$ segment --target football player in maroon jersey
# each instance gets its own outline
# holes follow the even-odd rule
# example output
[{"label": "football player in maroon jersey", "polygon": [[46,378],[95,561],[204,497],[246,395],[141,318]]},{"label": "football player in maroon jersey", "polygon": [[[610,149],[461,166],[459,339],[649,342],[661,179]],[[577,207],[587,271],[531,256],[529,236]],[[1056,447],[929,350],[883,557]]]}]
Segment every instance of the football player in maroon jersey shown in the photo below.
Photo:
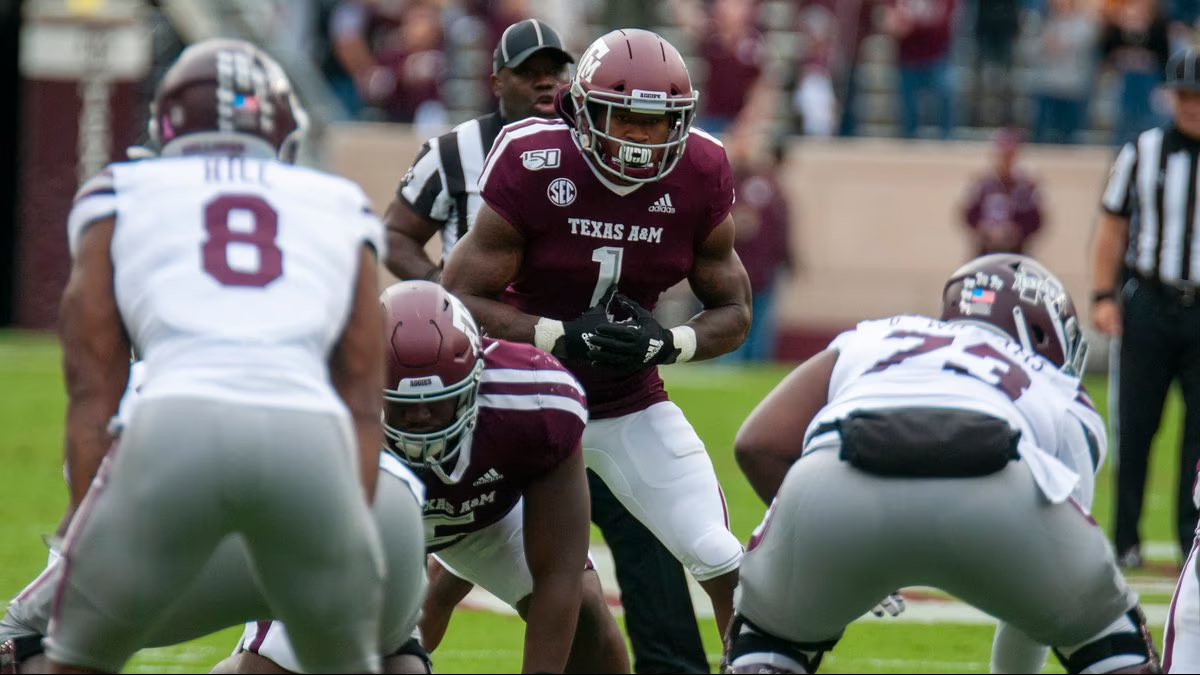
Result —
[{"label": "football player in maroon jersey", "polygon": [[[728,529],[724,499],[704,445],[677,406],[669,401],[656,366],[718,356],[739,346],[750,325],[750,289],[747,274],[733,250],[733,178],[724,150],[718,140],[691,125],[697,98],[681,55],[666,40],[646,30],[614,30],[593,43],[581,58],[572,85],[557,96],[560,120],[527,120],[506,126],[494,145],[479,181],[484,203],[472,227],[451,254],[442,280],[468,305],[490,336],[533,344],[558,356],[585,386],[591,419],[582,439],[586,462],[634,514],[654,532],[710,594],[720,628],[728,624],[742,547]],[[667,330],[649,315],[661,292],[686,278],[705,308],[684,325]]]},{"label": "football player in maroon jersey", "polygon": [[[390,455],[407,464],[423,483],[426,547],[452,575],[480,586],[514,607],[527,622],[523,672],[617,672],[630,671],[624,640],[604,600],[598,577],[588,562],[589,507],[580,441],[588,413],[582,387],[553,357],[531,346],[483,338],[465,306],[435,283],[408,280],[391,286],[380,296],[386,318],[388,346],[383,427]],[[240,670],[264,671],[274,664],[293,671],[297,665],[281,629],[250,623],[243,638]],[[453,610],[439,599],[436,588],[426,600],[420,628],[439,642]],[[393,473],[385,461],[382,474],[386,482]],[[387,535],[386,516],[379,528]]]}]

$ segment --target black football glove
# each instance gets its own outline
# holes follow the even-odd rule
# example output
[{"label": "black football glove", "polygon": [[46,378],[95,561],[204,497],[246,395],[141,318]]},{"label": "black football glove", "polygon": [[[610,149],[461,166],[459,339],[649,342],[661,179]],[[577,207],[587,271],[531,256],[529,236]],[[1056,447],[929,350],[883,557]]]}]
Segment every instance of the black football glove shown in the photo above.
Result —
[{"label": "black football glove", "polygon": [[584,361],[590,361],[592,357],[600,348],[592,343],[600,326],[612,324],[608,306],[616,292],[615,286],[611,286],[596,304],[585,311],[574,320],[563,322],[564,335],[557,341],[551,353],[561,359]]},{"label": "black football glove", "polygon": [[618,292],[611,297],[608,306],[610,314],[629,317],[621,321],[597,326],[590,343],[597,349],[590,356],[594,364],[632,372],[658,365],[673,363],[680,353],[675,346],[673,334],[659,323],[650,312],[631,299]]},{"label": "black football glove", "polygon": [[608,315],[603,305],[597,305],[587,310],[574,320],[563,322],[564,335],[557,342],[552,352],[554,356],[569,360],[590,361],[599,349],[593,342],[598,335],[597,331],[600,327],[611,325]]}]

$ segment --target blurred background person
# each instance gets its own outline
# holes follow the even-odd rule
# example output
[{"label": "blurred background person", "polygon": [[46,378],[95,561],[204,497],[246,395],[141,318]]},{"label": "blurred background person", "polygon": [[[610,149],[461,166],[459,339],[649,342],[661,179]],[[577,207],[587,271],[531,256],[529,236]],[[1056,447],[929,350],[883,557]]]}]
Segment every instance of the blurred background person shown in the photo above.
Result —
[{"label": "blurred background person", "polygon": [[1116,71],[1119,82],[1118,104],[1113,140],[1116,145],[1126,144],[1144,130],[1165,123],[1165,116],[1154,108],[1155,89],[1162,83],[1164,69],[1170,54],[1170,44],[1167,17],[1161,10],[1156,0],[1110,0],[1105,7],[1101,41],[1101,53],[1104,65]]},{"label": "blurred background person", "polygon": [[[395,122],[416,123],[424,136],[435,135],[446,126],[448,119],[440,88],[446,69],[441,20],[441,6],[433,0],[344,0],[334,11],[330,29],[335,55],[353,83],[358,98],[369,111],[362,111],[359,115]],[[344,82],[341,86],[343,97],[347,97]]]},{"label": "blurred background person", "polygon": [[804,0],[813,6],[822,6],[832,10],[837,20],[834,69],[837,98],[840,103],[839,135],[846,137],[856,136],[859,131],[858,101],[861,87],[860,70],[862,45],[865,40],[878,32],[885,6],[892,0]]},{"label": "blurred background person", "polygon": [[361,115],[365,103],[382,97],[393,85],[392,75],[379,63],[378,54],[397,29],[401,20],[400,9],[403,3],[380,0],[340,0],[330,14],[329,32],[333,59],[331,85],[353,118]]},{"label": "blurred background person", "polygon": [[693,53],[700,58],[702,78],[696,124],[703,130],[719,135],[731,126],[752,119],[760,119],[771,110],[771,88],[768,75],[767,51],[763,36],[756,23],[757,0],[713,0],[709,6],[695,0],[670,0],[675,20],[691,40]]},{"label": "blurred background person", "polygon": [[1078,141],[1077,132],[1087,124],[1087,111],[1096,72],[1096,52],[1099,26],[1096,18],[1082,0],[1050,0],[1046,16],[1042,20],[1030,42],[1030,73],[1029,90],[1034,99],[1035,108],[1032,140],[1037,143],[1057,143],[1070,144]]},{"label": "blurred background person", "polygon": [[777,336],[775,314],[776,290],[784,284],[794,268],[790,250],[789,235],[792,214],[782,182],[781,172],[787,152],[787,137],[771,137],[760,130],[739,129],[726,136],[725,146],[734,172],[737,199],[733,212],[736,229],[735,249],[747,270],[752,290],[752,324],[746,341],[723,361],[728,362],[759,362],[773,360],[777,352]]},{"label": "blurred background person", "polygon": [[1200,21],[1200,0],[1165,0],[1167,11],[1170,21],[1170,30],[1173,52],[1185,48],[1195,40],[1197,28]]},{"label": "blurred background person", "polygon": [[995,253],[1026,253],[1030,239],[1044,226],[1038,184],[1034,177],[1017,168],[1022,141],[1021,133],[1008,127],[997,132],[993,140],[993,164],[989,171],[978,177],[969,188],[962,212],[962,220],[971,237],[971,257]]},{"label": "blurred background person", "polygon": [[957,0],[894,0],[885,13],[884,28],[896,41],[899,78],[900,132],[904,138],[915,138],[920,124],[922,101],[928,99],[933,103],[934,122],[944,140],[950,138],[955,123],[954,90],[950,59]]},{"label": "blurred background person", "polygon": [[1021,7],[1018,0],[973,0],[974,17],[973,28],[975,50],[973,68],[974,91],[976,95],[971,97],[971,119],[974,126],[992,127],[1011,124],[1013,120],[1013,70],[1015,59],[1015,51],[1020,31],[1020,19]]},{"label": "blurred background person", "polygon": [[800,32],[805,38],[806,47],[797,67],[797,79],[792,99],[793,112],[799,117],[799,130],[806,136],[833,136],[838,130],[838,103],[835,91],[834,70],[837,56],[838,28],[835,15],[822,5],[814,4],[801,11]]}]

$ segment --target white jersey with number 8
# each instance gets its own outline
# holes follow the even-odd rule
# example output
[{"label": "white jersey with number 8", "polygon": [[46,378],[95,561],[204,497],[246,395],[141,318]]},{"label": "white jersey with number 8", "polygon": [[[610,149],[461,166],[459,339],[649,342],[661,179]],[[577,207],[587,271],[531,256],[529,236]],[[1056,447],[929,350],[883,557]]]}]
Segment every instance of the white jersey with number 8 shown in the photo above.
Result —
[{"label": "white jersey with number 8", "polygon": [[141,394],[199,394],[235,400],[326,409],[339,406],[324,365],[348,318],[363,243],[382,251],[382,227],[361,189],[351,181],[272,160],[208,156],[114,164],[80,188],[68,225],[72,255],[90,224],[115,214],[116,226],[111,251],[115,267],[115,292],[122,318],[147,372]]}]

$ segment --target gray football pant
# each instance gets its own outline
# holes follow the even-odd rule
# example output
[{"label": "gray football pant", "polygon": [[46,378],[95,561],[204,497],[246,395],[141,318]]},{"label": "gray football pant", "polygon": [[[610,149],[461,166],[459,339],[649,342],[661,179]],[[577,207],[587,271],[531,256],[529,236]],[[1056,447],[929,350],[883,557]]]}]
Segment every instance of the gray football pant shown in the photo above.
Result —
[{"label": "gray football pant", "polygon": [[[197,600],[206,604],[208,630],[245,621],[246,596],[256,596],[293,630],[298,657],[309,672],[374,672],[380,667],[379,631],[384,570],[380,540],[360,486],[355,440],[346,415],[255,406],[189,397],[142,399],[76,516],[66,537],[58,595],[46,642],[47,655],[55,661],[117,673],[184,592],[194,584],[223,539],[238,534],[245,542],[243,562],[253,580],[249,589],[232,585],[211,589],[215,596]],[[181,607],[190,619],[206,612]]]},{"label": "gray football pant", "polygon": [[937,587],[1017,628],[1041,644],[1066,647],[1086,642],[1138,603],[1118,570],[1106,538],[1094,522],[1072,503],[1051,504],[1042,496],[1029,471],[1017,461],[991,476],[961,479],[882,478],[860,471],[839,459],[836,445],[806,456],[791,467],[757,543],[743,560],[735,605],[738,613],[777,637],[800,643],[815,643],[838,639],[845,627],[893,590],[914,584]]},{"label": "gray football pant", "polygon": [[[251,559],[243,538],[238,534],[223,540],[198,576],[147,635],[143,647],[160,647],[181,643],[233,625],[275,618],[266,600],[256,585]],[[381,471],[373,512],[382,540],[387,563],[380,631],[381,655],[386,656],[395,652],[408,640],[416,626],[426,586],[423,529],[420,506],[406,484],[391,474]],[[47,634],[55,591],[62,574],[61,561],[49,567],[14,599],[0,622],[0,642],[22,636]]]}]

